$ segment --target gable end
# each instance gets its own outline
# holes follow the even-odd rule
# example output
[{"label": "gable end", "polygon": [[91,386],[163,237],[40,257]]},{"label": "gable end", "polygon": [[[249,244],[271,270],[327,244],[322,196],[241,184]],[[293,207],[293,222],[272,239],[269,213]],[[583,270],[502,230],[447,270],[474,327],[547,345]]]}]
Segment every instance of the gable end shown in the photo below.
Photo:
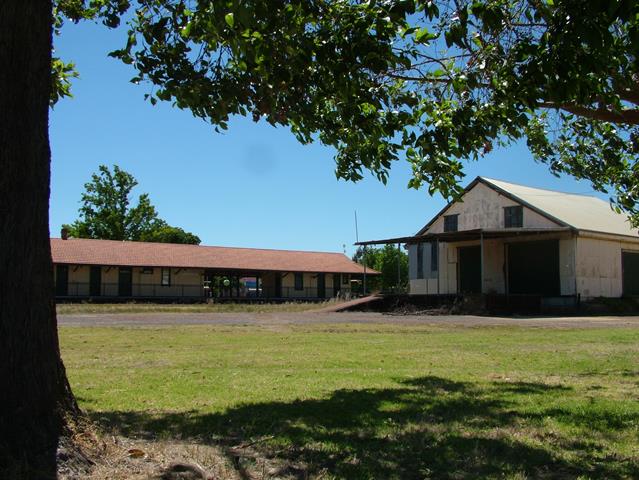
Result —
[{"label": "gable end", "polygon": [[[417,232],[416,236],[423,235],[441,218],[451,210],[455,205],[463,203],[462,199],[466,196],[481,183],[482,185],[495,192],[501,196],[527,209],[546,220],[552,222],[556,226],[574,228],[574,227],[536,207],[498,186],[483,178],[478,176],[464,189],[459,199],[450,202],[423,227]],[[503,222],[499,221],[498,228],[504,228]],[[475,225],[473,228],[482,228],[482,226]],[[501,210],[498,215],[501,219],[502,215]]]}]

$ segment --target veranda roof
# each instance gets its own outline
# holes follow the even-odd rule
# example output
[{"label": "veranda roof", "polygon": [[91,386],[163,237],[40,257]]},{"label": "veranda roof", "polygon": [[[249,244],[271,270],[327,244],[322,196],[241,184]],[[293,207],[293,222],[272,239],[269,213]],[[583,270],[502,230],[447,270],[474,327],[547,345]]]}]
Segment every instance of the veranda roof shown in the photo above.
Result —
[{"label": "veranda roof", "polygon": [[530,235],[533,236],[544,235],[572,231],[571,227],[559,227],[555,228],[520,228],[498,229],[475,229],[462,231],[435,233],[412,236],[358,242],[356,245],[398,244],[399,243],[409,244],[420,243],[438,240],[444,242],[455,242],[469,240],[477,240],[481,238],[487,239],[526,236]]}]

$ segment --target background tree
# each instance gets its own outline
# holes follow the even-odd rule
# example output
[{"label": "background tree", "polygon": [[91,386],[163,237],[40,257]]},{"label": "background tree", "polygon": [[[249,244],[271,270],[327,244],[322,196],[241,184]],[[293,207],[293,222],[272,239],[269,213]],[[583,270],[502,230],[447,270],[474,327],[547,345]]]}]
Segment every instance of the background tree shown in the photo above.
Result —
[{"label": "background tree", "polygon": [[408,255],[403,249],[398,251],[397,246],[388,244],[381,248],[359,247],[351,259],[356,262],[378,271],[381,272],[381,275],[367,277],[367,291],[371,292],[376,291],[398,291],[398,256],[400,265],[400,274],[399,291],[406,291],[408,284]]},{"label": "background tree", "polygon": [[174,227],[167,224],[161,220],[154,223],[154,227],[151,231],[142,233],[139,240],[146,242],[172,243],[179,244],[193,244],[197,245],[201,243],[201,241],[199,237],[178,227]]},{"label": "background tree", "polygon": [[118,240],[149,241],[168,243],[180,243],[199,244],[201,240],[197,236],[180,228],[171,226],[159,218],[155,207],[151,204],[148,194],[144,193],[139,196],[137,205],[131,206],[131,192],[138,182],[131,174],[114,165],[112,173],[106,165],[99,165],[99,173],[94,173],[90,182],[84,184],[85,190],[81,197],[80,218],[70,225],[63,225],[67,230],[69,235],[78,238],[88,238]]}]

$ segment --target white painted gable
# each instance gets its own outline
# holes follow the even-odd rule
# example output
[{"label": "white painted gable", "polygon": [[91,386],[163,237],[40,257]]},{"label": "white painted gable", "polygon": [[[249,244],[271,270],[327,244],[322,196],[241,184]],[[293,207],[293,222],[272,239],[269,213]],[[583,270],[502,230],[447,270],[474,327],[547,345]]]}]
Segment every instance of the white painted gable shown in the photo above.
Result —
[{"label": "white painted gable", "polygon": [[[419,233],[442,233],[444,229],[444,216],[458,214],[458,231],[478,229],[504,229],[504,207],[522,205],[481,182],[477,182],[473,187],[462,196],[461,200],[455,202],[442,213],[435,220],[427,229]],[[523,228],[554,228],[564,226],[551,220],[529,208],[524,205],[523,210]]]}]

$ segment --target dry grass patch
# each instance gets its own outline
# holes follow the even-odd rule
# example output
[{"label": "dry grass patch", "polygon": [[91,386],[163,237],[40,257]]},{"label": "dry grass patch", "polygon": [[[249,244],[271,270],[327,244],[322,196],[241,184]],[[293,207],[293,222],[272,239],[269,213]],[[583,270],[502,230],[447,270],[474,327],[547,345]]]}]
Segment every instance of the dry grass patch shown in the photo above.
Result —
[{"label": "dry grass patch", "polygon": [[57,304],[57,313],[66,315],[81,314],[160,313],[270,313],[293,312],[303,312],[322,309],[340,302],[336,300],[329,300],[322,302],[296,302],[274,303],[213,303],[179,304],[130,303],[110,304],[86,303]]}]

